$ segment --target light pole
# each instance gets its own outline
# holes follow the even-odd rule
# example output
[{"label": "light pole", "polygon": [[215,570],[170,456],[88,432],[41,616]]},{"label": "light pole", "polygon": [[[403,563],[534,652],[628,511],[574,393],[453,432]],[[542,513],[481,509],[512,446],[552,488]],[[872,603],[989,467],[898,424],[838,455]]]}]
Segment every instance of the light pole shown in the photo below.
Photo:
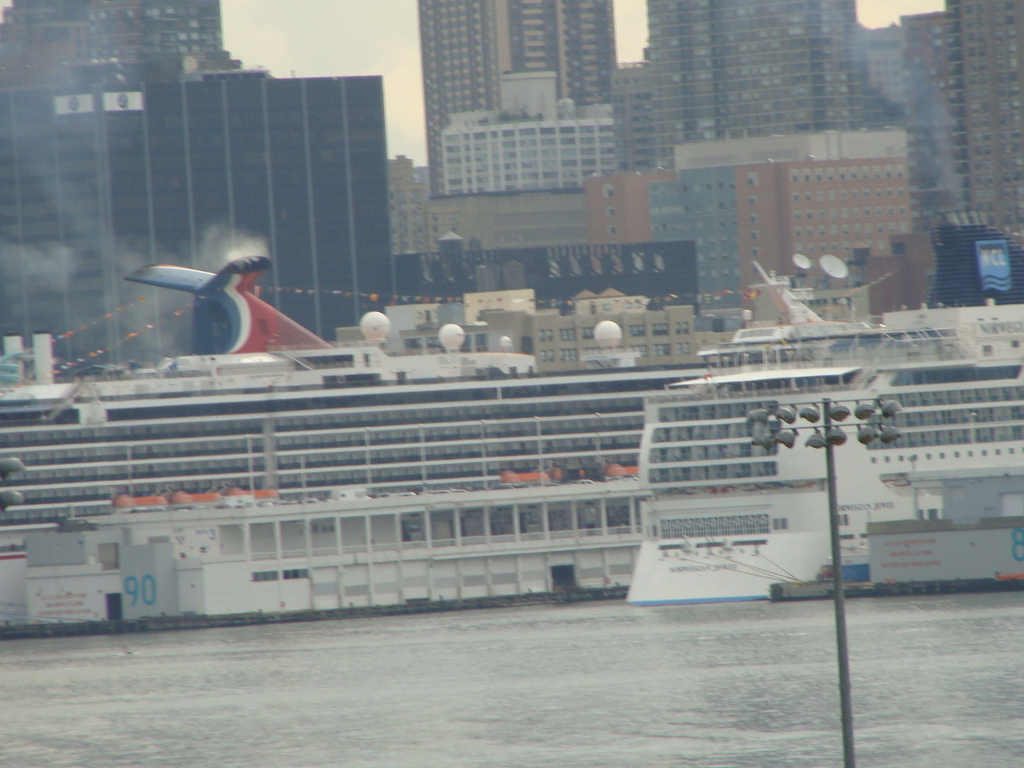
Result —
[{"label": "light pole", "polygon": [[[835,619],[844,761],[844,768],[856,768],[851,691],[845,610],[845,594],[842,570],[841,542],[835,471],[834,447],[845,443],[848,435],[835,423],[844,421],[852,415],[859,421],[857,440],[865,446],[877,439],[888,445],[903,435],[891,422],[902,406],[895,400],[856,403],[853,410],[841,403],[823,397],[820,403],[799,405],[799,411],[790,406],[774,404],[750,412],[747,417],[755,426],[752,443],[769,450],[777,443],[791,448],[795,445],[798,429],[813,429],[804,446],[825,449],[832,564],[833,598]],[[792,425],[800,417],[814,425],[823,417],[823,432],[817,427],[783,427],[782,423]]]}]

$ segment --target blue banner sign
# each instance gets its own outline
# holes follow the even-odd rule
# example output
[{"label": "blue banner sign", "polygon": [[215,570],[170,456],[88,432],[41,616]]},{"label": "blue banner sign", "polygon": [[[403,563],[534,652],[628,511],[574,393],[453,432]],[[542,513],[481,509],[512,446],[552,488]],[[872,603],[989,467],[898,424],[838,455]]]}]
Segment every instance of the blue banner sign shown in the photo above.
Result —
[{"label": "blue banner sign", "polygon": [[983,290],[1008,291],[1012,286],[1008,244],[1006,240],[986,240],[975,242],[976,257]]}]

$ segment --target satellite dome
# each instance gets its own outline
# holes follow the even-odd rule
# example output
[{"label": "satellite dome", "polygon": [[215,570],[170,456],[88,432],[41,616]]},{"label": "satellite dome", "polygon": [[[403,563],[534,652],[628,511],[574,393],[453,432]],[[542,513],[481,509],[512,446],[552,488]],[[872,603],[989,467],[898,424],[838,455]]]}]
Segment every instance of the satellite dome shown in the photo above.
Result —
[{"label": "satellite dome", "polygon": [[621,327],[613,321],[609,320],[600,321],[595,327],[594,332],[594,338],[598,345],[603,348],[609,348],[618,346],[622,339],[623,335]]},{"label": "satellite dome", "polygon": [[390,330],[391,324],[390,319],[383,313],[376,311],[372,311],[363,315],[360,321],[359,327],[364,338],[368,341],[374,342],[383,341],[387,336]]},{"label": "satellite dome", "polygon": [[450,323],[442,326],[438,334],[438,338],[443,347],[450,353],[458,351],[462,346],[466,337],[465,331],[457,324]]},{"label": "satellite dome", "polygon": [[505,352],[509,352],[513,351],[513,341],[508,335],[500,337],[499,344],[501,350]]}]

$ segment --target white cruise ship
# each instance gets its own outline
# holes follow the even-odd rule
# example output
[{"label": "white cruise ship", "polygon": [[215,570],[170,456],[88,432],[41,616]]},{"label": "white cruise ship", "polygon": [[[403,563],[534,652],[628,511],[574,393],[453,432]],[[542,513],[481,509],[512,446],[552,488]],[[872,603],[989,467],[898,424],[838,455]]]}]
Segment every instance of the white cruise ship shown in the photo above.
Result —
[{"label": "white cruise ship", "polygon": [[[765,599],[772,582],[813,580],[829,557],[825,452],[804,446],[807,433],[802,430],[792,450],[776,445],[769,451],[751,444],[754,427],[746,417],[753,409],[820,402],[825,397],[849,404],[895,400],[903,406],[895,421],[904,437],[889,444],[857,442],[856,427],[846,429],[850,441],[835,450],[839,508],[845,561],[864,562],[867,522],[942,517],[941,497],[899,493],[911,471],[1017,466],[1024,458],[1024,304],[996,304],[994,291],[975,306],[925,308],[886,314],[878,328],[859,323],[823,323],[783,289],[784,280],[772,280],[797,322],[785,326],[740,330],[731,342],[704,352],[709,365],[705,378],[682,382],[647,400],[640,463],[641,477],[652,493],[644,508],[645,538],[627,600],[638,605]],[[966,239],[962,228],[947,233],[954,241],[945,256],[971,265],[978,249],[976,284],[986,263],[978,244],[1001,243],[1004,260],[1022,268],[1020,249],[983,226]],[[970,273],[961,278],[970,287]]]},{"label": "white cruise ship", "polygon": [[[208,563],[206,611],[288,609],[384,603],[413,599],[497,594],[628,583],[640,538],[637,501],[643,492],[636,478],[644,395],[680,379],[681,370],[610,369],[551,376],[535,375],[533,356],[508,352],[462,353],[459,328],[455,327],[446,354],[387,356],[376,341],[384,331],[369,317],[366,342],[328,346],[253,296],[252,286],[268,265],[265,259],[235,261],[217,275],[172,267],[150,267],[132,277],[139,281],[195,293],[195,354],[167,361],[154,370],[102,370],[75,382],[55,383],[49,378],[48,338],[35,339],[35,382],[15,386],[21,360],[30,354],[9,337],[4,362],[8,382],[0,397],[0,458],[18,456],[29,471],[12,479],[25,503],[7,509],[7,521],[30,524],[79,519],[117,534],[109,543],[123,547],[169,540],[174,561]],[[81,565],[111,576],[110,556],[80,549]],[[0,599],[19,614],[16,583]],[[12,543],[12,559],[24,567],[25,550]],[[63,608],[38,608],[37,617]],[[288,575],[303,574],[299,588]]]}]

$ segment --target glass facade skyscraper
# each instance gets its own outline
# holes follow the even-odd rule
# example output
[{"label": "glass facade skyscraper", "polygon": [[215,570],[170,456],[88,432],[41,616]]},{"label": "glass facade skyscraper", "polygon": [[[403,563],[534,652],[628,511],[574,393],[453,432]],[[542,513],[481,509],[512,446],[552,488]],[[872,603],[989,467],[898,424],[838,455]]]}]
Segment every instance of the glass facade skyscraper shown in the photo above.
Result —
[{"label": "glass facade skyscraper", "polygon": [[121,93],[60,94],[45,89],[0,95],[0,329],[23,334],[42,328],[77,332],[57,343],[56,354],[72,360],[93,349],[118,347],[125,334],[122,310],[140,290],[120,278],[146,263],[166,262],[216,271],[232,252],[239,256],[264,247],[273,259],[274,272],[264,279],[264,298],[317,334],[331,338],[335,327],[354,323],[362,310],[360,294],[388,291],[391,286],[386,147],[381,78],[377,77],[270,79],[261,73],[196,73],[196,81],[148,83]]}]

